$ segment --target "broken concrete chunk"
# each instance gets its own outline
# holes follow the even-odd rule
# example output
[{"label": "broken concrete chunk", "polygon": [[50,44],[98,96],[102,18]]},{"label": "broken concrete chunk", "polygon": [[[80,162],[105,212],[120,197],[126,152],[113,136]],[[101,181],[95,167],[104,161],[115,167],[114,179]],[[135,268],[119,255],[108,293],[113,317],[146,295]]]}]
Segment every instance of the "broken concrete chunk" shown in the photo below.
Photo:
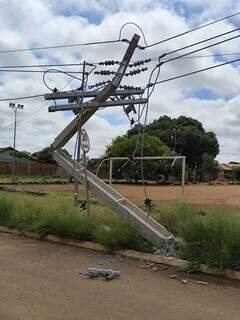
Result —
[{"label": "broken concrete chunk", "polygon": [[119,278],[120,276],[120,272],[119,270],[109,269],[104,269],[95,267],[93,268],[87,268],[87,271],[83,274],[85,274],[90,278],[105,278],[107,280],[111,280],[115,278]]}]

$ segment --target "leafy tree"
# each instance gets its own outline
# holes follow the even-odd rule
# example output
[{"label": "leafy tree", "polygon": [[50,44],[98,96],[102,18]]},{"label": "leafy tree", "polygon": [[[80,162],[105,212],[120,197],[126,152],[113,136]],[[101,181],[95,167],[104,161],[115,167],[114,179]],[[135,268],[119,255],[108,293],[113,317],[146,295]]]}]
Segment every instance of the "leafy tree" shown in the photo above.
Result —
[{"label": "leafy tree", "polygon": [[[219,145],[216,136],[213,132],[206,132],[203,127],[201,123],[197,120],[190,117],[181,116],[177,118],[173,119],[165,115],[154,121],[146,126],[146,133],[156,137],[165,144],[176,153],[181,155],[185,155],[188,167],[193,168],[201,168],[202,162],[202,157],[204,153],[207,153],[215,158],[219,151]],[[128,136],[135,135],[138,131],[140,129],[136,126],[128,132]]]},{"label": "leafy tree", "polygon": [[[134,157],[139,157],[141,154],[141,138],[137,135],[127,136],[129,135],[119,136],[109,145],[106,151],[106,157],[131,157],[137,145],[137,149]],[[120,168],[125,164],[126,160],[122,161],[114,162],[113,170],[115,177],[122,178],[126,178],[133,179],[137,182],[141,177],[141,166],[140,161],[133,158],[124,168],[123,170],[119,171],[119,167]],[[157,138],[148,134],[145,134],[144,141],[144,156],[166,156],[170,154],[170,149]],[[144,177],[147,178],[157,177],[158,174],[163,172],[164,168],[163,164],[158,161],[154,160],[144,160],[143,164],[144,172]]]},{"label": "leafy tree", "polygon": [[214,158],[213,156],[207,153],[204,153],[202,157],[202,169],[203,173],[207,176],[209,182],[211,183],[212,181],[213,176],[217,174],[218,170],[218,163]]},{"label": "leafy tree", "polygon": [[16,157],[19,158],[29,159],[31,156],[30,152],[26,151],[17,151],[16,153]]},{"label": "leafy tree", "polygon": [[[50,164],[55,164],[56,162],[53,158],[52,154],[52,150],[51,147],[48,146],[39,151],[32,154],[32,157],[34,157],[38,159],[39,161]],[[71,156],[66,149],[62,149],[67,155]]]}]

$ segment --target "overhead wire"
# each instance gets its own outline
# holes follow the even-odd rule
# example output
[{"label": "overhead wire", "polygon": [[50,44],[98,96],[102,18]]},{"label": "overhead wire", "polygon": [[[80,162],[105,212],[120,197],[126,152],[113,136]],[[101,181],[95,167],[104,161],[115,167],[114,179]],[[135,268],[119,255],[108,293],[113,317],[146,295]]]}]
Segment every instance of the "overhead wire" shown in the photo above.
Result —
[{"label": "overhead wire", "polygon": [[192,47],[203,43],[206,42],[213,40],[218,38],[229,34],[232,33],[236,32],[240,30],[240,27],[233,29],[223,33],[207,38],[197,42],[191,43],[193,44],[187,45],[185,46],[168,52],[163,55],[165,56],[170,55],[178,52]]},{"label": "overhead wire", "polygon": [[218,45],[221,44],[225,43],[232,40],[236,39],[240,37],[240,34],[217,42],[208,45],[197,49],[186,53],[169,59],[168,60],[164,60],[164,63],[166,63],[177,60],[178,59],[201,51]]},{"label": "overhead wire", "polygon": [[240,14],[240,11],[239,11],[232,14],[219,19],[213,21],[199,26],[189,30],[177,34],[164,39],[157,42],[151,44],[145,47],[145,48],[149,48],[155,46],[169,41],[185,35],[196,31],[209,26],[220,22],[231,18],[236,16]]},{"label": "overhead wire", "polygon": [[[240,62],[240,58],[233,60],[222,63],[208,67],[201,69],[190,72],[177,76],[172,77],[170,78],[164,79],[155,83],[155,85],[162,83],[163,83],[178,79],[192,75],[209,70],[210,70],[221,67],[226,65],[231,64],[238,62]],[[151,86],[153,86],[153,84],[148,85]]]},{"label": "overhead wire", "polygon": [[15,73],[47,73],[45,72],[54,73],[61,73],[76,74],[80,74],[83,72],[78,72],[70,70],[71,71],[66,70],[50,69],[49,71],[47,70],[29,70],[13,69],[7,69],[2,68],[1,70],[0,68],[0,72],[3,72],[8,73],[6,72]]},{"label": "overhead wire", "polygon": [[125,27],[128,25],[133,25],[137,27],[140,31],[143,37],[143,39],[146,47],[147,45],[148,47],[146,40],[145,35],[143,31],[140,26],[137,23],[130,21],[128,22],[127,22],[121,26],[119,33],[119,40],[121,40],[122,32],[122,31],[124,28]]},{"label": "overhead wire", "polygon": [[122,42],[124,41],[117,39],[115,40],[98,41],[94,42],[80,43],[71,44],[61,45],[48,46],[36,47],[28,48],[10,49],[2,50],[1,49],[0,54],[9,53],[20,52],[31,51],[44,50],[55,49],[64,48],[68,48],[82,46],[88,46],[104,44],[110,44]]},{"label": "overhead wire", "polygon": [[[35,110],[26,117],[23,119],[18,121],[18,123],[21,123],[27,120],[36,114],[41,110],[47,105],[48,105],[48,102],[45,102],[44,104],[40,106],[41,107],[36,110]],[[21,100],[30,98],[34,98],[42,96],[44,96],[44,94],[39,95],[30,96],[22,97],[10,98],[4,99],[0,99],[0,103],[2,101],[4,101]],[[72,76],[71,79],[60,89],[63,90],[75,79]],[[14,126],[14,122],[10,124],[2,128],[7,128],[12,126],[13,124]]]}]

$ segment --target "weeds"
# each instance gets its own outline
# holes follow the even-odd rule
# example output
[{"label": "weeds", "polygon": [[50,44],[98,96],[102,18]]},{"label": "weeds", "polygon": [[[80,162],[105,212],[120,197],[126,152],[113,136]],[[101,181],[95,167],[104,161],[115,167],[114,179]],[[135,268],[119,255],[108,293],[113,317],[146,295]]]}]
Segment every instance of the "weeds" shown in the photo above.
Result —
[{"label": "weeds", "polygon": [[[37,198],[30,195],[11,194],[6,192],[0,195],[0,225],[17,228],[21,230],[29,230],[45,234],[51,234],[63,237],[87,241],[99,242],[105,246],[110,250],[130,249],[147,252],[152,252],[154,247],[146,241],[134,230],[130,227],[118,216],[103,205],[95,201],[91,202],[91,214],[89,217],[84,213],[81,212],[72,205],[72,200],[71,195],[52,193],[43,198]],[[164,206],[156,206],[152,215],[155,219],[175,235],[181,238],[180,245],[178,249],[178,256],[189,261],[189,266],[191,270],[197,270],[201,264],[222,268],[227,268],[236,270],[240,270],[240,216],[238,212],[227,209],[208,209],[200,210],[196,206],[184,205],[166,205]]]}]

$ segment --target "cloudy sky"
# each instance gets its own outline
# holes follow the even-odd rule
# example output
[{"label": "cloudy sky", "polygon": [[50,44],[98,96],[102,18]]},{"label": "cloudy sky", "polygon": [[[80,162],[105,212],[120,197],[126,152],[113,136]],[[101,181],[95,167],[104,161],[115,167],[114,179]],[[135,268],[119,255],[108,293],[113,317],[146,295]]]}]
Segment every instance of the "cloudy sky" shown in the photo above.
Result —
[{"label": "cloudy sky", "polygon": [[[147,45],[195,27],[231,14],[240,10],[239,1],[227,0],[160,0],[66,0],[61,1],[51,0],[0,0],[0,67],[16,65],[55,64],[65,63],[96,62],[107,60],[121,60],[128,44],[122,42],[92,46],[82,46],[44,50],[2,53],[5,50],[60,45],[118,39],[121,26],[130,21],[138,24],[145,33]],[[148,122],[165,114],[172,117],[183,115],[190,116],[202,122],[206,130],[210,130],[216,133],[220,143],[219,161],[240,160],[240,75],[239,64],[235,63],[196,75],[157,85],[150,102]],[[15,101],[24,105],[24,110],[18,111],[17,142],[17,149],[35,151],[49,145],[73,117],[71,112],[48,113],[48,106],[43,97]],[[91,140],[91,157],[103,155],[106,146],[113,138],[129,129],[129,123],[121,107],[97,111],[86,126]],[[240,53],[239,38],[200,52],[196,58],[180,59],[162,66],[159,80],[165,79],[234,59],[240,58],[240,54],[222,56],[218,54]],[[143,50],[136,49],[133,60],[157,57],[167,52],[224,32],[237,28],[240,23],[240,15],[233,18],[150,48]],[[40,94],[50,92],[44,85],[41,73],[17,73],[0,71],[0,99]],[[1,119],[0,124],[0,146],[12,146],[14,113],[8,106],[9,101],[0,102]],[[49,87],[67,90],[79,87],[81,81],[59,74],[46,75],[46,81]],[[148,71],[134,77],[123,79],[122,83],[143,87],[147,84],[150,72],[157,62],[153,61],[147,65]],[[134,25],[127,25],[122,31],[122,38],[131,39],[133,33],[141,33]],[[109,79],[92,74],[89,78],[89,85]],[[61,67],[61,69],[76,72],[81,71],[80,65],[71,67]],[[237,32],[220,38],[214,42],[237,35]],[[75,138],[67,146],[72,153]],[[32,70],[44,70],[40,68],[28,68]],[[139,43],[144,45],[143,36]],[[189,48],[181,53],[189,52]]]}]

